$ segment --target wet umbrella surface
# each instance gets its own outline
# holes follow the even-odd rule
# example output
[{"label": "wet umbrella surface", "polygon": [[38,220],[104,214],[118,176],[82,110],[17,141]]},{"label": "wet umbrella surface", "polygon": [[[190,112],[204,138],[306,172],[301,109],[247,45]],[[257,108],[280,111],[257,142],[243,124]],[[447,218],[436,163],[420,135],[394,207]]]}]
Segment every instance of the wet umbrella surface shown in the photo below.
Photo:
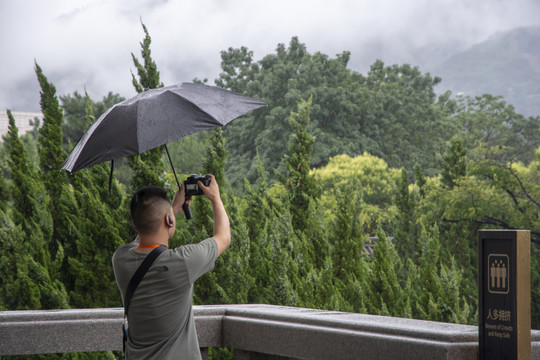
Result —
[{"label": "wet umbrella surface", "polygon": [[178,85],[145,91],[132,98],[115,105],[106,111],[86,132],[63,164],[62,169],[72,172],[106,161],[139,154],[159,146],[191,134],[224,125],[247,112],[266,106],[266,104],[246,96],[230,91],[211,86],[189,83],[183,83]]}]

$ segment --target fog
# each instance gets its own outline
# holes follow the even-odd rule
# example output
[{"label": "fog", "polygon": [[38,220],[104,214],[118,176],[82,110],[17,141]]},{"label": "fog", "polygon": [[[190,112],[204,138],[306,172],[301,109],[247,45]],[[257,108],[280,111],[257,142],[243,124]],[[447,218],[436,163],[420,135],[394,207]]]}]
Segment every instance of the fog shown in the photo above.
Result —
[{"label": "fog", "polygon": [[312,52],[320,51],[330,56],[346,51],[351,51],[350,69],[365,73],[378,57],[388,64],[405,62],[428,67],[449,55],[486,39],[494,33],[518,27],[540,24],[540,2],[536,0],[380,0],[376,1],[330,0],[272,0],[200,0],[196,1],[178,0],[165,1],[141,0],[46,0],[0,0],[0,47],[0,110],[39,111],[39,87],[34,71],[34,60],[40,65],[48,79],[56,85],[58,95],[87,91],[95,102],[111,91],[127,98],[135,94],[131,81],[131,71],[135,71],[130,53],[140,58],[140,43],[144,36],[140,21],[146,25],[152,38],[151,51],[165,85],[207,77],[211,85],[220,72],[220,51],[233,47],[245,46],[254,52],[255,61],[274,51],[278,43],[288,43],[294,35]]}]

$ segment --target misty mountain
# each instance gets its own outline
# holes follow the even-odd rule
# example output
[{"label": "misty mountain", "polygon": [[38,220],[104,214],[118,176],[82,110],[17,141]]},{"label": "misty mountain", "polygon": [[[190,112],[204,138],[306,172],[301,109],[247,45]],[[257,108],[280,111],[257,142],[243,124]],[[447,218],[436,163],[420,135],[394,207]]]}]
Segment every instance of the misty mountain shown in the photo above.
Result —
[{"label": "misty mountain", "polygon": [[[418,63],[421,69],[442,78],[442,83],[438,86],[437,91],[442,92],[450,89],[453,94],[478,95],[486,93],[503,96],[506,102],[513,105],[519,113],[528,116],[540,116],[540,27],[528,27],[518,28],[505,32],[495,34],[486,40],[467,49],[448,56],[448,51],[422,49],[417,55]],[[434,58],[444,59],[438,66],[433,63]]]}]

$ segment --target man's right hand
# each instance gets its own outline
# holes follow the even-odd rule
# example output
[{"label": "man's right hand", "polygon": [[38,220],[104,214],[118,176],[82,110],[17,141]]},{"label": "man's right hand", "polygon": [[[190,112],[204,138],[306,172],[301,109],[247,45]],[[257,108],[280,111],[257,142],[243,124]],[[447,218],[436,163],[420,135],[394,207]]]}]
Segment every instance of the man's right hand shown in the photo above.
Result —
[{"label": "man's right hand", "polygon": [[187,199],[186,200],[185,193],[185,185],[182,183],[180,188],[175,195],[172,204],[174,216],[183,211],[183,205],[186,204],[189,206],[191,203],[191,197]]}]

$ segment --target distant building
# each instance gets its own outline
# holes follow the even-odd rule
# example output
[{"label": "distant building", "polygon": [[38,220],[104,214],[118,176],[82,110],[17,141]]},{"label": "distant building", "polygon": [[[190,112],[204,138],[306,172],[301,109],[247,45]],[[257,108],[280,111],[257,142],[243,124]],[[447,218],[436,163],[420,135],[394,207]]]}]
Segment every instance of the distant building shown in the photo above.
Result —
[{"label": "distant building", "polygon": [[[362,251],[363,254],[372,255],[377,242],[378,242],[378,237],[369,237],[369,239],[368,240],[364,242],[364,245]],[[394,237],[390,237],[389,239],[394,243],[395,243]]]},{"label": "distant building", "polygon": [[[43,115],[41,113],[31,112],[11,112],[14,118],[19,132],[19,136],[23,135],[29,131],[31,131],[33,128],[29,121],[33,121],[36,117],[40,119],[40,122],[42,122]],[[8,133],[9,119],[7,113],[7,111],[0,111],[0,141],[2,140],[1,137],[2,136]]]}]

